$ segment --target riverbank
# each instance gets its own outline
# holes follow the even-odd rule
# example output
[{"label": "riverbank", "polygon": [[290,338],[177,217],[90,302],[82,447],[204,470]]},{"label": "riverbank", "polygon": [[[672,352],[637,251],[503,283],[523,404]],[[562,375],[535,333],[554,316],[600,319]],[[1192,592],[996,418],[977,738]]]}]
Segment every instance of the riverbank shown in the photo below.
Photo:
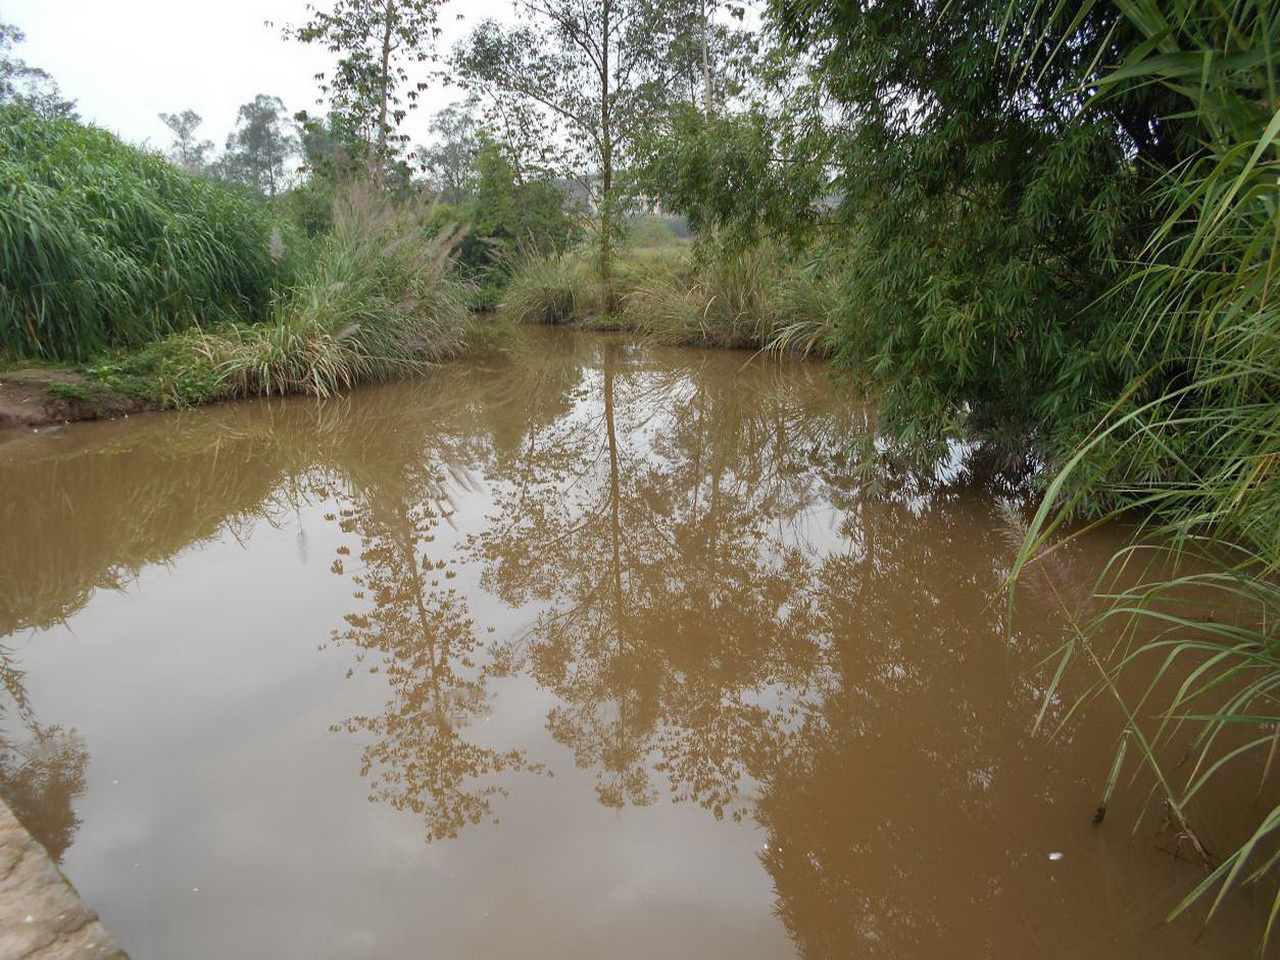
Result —
[{"label": "riverbank", "polygon": [[75,371],[42,367],[21,367],[0,371],[0,430],[41,427],[59,423],[84,420],[111,419],[143,411],[153,406],[142,399],[110,388]]},{"label": "riverbank", "polygon": [[440,330],[424,330],[420,325],[392,331],[387,336],[400,341],[401,353],[373,358],[367,354],[378,338],[365,343],[291,325],[226,328],[208,333],[190,332],[81,366],[22,365],[0,366],[0,432],[88,420],[107,420],[147,411],[171,410],[262,396],[306,395],[324,397],[346,392],[360,384],[397,379],[420,374],[460,354],[492,345],[503,325],[492,320],[466,322],[456,312]]}]

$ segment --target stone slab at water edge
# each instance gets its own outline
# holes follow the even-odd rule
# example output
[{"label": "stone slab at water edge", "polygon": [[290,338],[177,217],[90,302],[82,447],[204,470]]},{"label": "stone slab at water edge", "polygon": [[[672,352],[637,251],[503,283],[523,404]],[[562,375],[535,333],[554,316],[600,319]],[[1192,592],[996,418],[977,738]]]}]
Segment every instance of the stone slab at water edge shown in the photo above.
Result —
[{"label": "stone slab at water edge", "polygon": [[91,957],[109,960],[128,960],[126,956],[103,927],[96,913],[85,905],[69,882],[63,877],[44,849],[19,822],[8,806],[0,800],[0,960],[86,960]]}]

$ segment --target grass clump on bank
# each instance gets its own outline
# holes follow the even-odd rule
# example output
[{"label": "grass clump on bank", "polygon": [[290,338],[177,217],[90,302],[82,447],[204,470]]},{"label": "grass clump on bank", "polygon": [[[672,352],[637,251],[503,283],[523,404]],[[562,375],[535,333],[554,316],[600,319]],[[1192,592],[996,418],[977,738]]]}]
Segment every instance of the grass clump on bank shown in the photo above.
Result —
[{"label": "grass clump on bank", "polygon": [[825,355],[830,349],[831,329],[828,312],[837,293],[818,260],[802,265],[777,246],[766,244],[743,250],[725,252],[705,262],[697,262],[688,270],[653,274],[640,281],[624,298],[627,325],[659,342],[737,348],[764,348],[803,354]]},{"label": "grass clump on bank", "polygon": [[612,289],[618,306],[611,314],[605,311],[606,296],[593,257],[575,250],[553,259],[529,258],[516,269],[501,305],[507,317],[517,323],[579,323],[631,330],[660,343],[777,350],[808,355],[826,355],[832,348],[833,329],[830,310],[839,292],[823,257],[801,262],[778,246],[766,245],[722,253],[704,260],[694,256],[686,245],[672,245],[629,250],[617,263]]},{"label": "grass clump on bank", "polygon": [[255,197],[179,170],[163,158],[129,146],[107,132],[66,119],[43,117],[17,104],[0,105],[0,333],[0,346],[13,357],[81,361],[108,348],[140,346],[185,328],[232,320],[266,320],[276,290],[288,281],[297,262],[265,203]]},{"label": "grass clump on bank", "polygon": [[363,382],[411,374],[461,351],[469,322],[464,291],[451,270],[458,234],[454,227],[434,228],[431,207],[415,202],[397,203],[360,184],[349,187],[335,204],[333,233],[320,242],[311,262],[273,304],[270,321],[258,324],[226,323],[207,330],[183,330],[133,353],[121,354],[90,367],[89,373],[111,386],[140,396],[163,407],[248,396],[298,393],[326,397]]},{"label": "grass clump on bank", "polygon": [[528,257],[518,264],[499,303],[506,317],[517,323],[556,324],[585,319],[598,314],[602,310],[604,299],[598,275],[590,261],[574,250],[554,257]]}]

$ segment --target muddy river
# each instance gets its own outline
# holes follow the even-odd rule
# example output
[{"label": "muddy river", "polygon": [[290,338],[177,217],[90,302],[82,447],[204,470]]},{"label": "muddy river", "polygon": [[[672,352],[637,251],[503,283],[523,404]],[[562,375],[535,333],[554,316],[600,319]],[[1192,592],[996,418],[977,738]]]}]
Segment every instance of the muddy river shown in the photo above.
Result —
[{"label": "muddy river", "polygon": [[[420,380],[371,387],[332,401],[262,401],[0,437],[0,789],[133,958],[717,958],[986,957],[1231,957],[1253,952],[1267,903],[1238,900],[1203,934],[1199,920],[1160,921],[1204,872],[1153,815],[1132,833],[1143,790],[1122,791],[1102,827],[1091,822],[1116,741],[1116,717],[1099,703],[1054,738],[1031,731],[1047,677],[1035,665],[1064,639],[1061,618],[1029,592],[1010,626],[999,591],[1013,553],[1001,501],[1018,492],[957,452],[932,475],[888,468],[864,454],[875,420],[816,365],[782,364],[739,353],[650,348],[604,336],[531,330],[512,351],[449,365]],[[1116,546],[1105,534],[1078,546],[1071,561],[1086,568]],[[1206,816],[1208,840],[1228,843]]]}]

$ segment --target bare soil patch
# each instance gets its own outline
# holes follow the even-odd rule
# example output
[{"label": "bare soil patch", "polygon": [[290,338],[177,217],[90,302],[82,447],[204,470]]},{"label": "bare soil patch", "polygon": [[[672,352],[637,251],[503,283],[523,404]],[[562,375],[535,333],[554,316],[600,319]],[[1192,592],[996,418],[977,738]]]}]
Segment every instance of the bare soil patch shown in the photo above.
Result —
[{"label": "bare soil patch", "polygon": [[0,371],[0,428],[34,427],[77,420],[110,418],[138,412],[146,408],[146,404],[138,398],[114,391],[73,371],[32,367]]}]

